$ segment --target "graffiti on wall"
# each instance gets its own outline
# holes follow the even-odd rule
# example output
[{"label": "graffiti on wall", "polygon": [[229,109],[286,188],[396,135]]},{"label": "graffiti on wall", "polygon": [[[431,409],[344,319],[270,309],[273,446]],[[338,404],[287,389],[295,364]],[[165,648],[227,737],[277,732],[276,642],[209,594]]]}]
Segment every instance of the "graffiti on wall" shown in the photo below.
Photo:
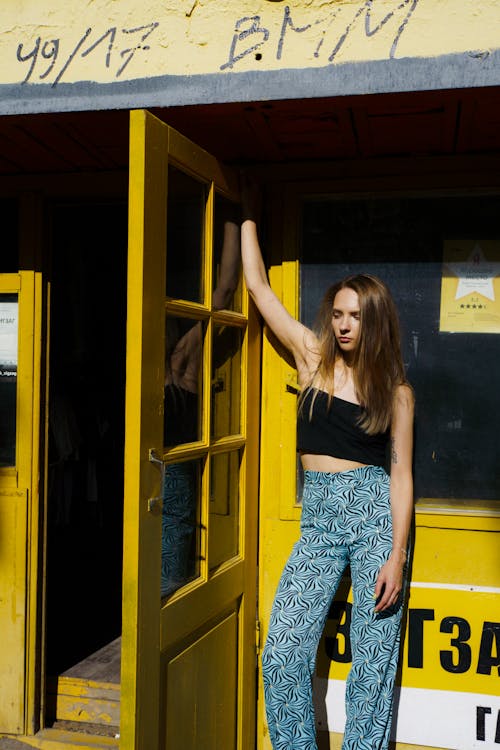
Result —
[{"label": "graffiti on wall", "polygon": [[40,81],[48,80],[54,88],[60,83],[72,64],[91,55],[101,55],[103,68],[114,71],[115,78],[119,78],[137,54],[149,50],[150,46],[147,40],[159,26],[159,22],[154,22],[133,28],[109,27],[103,34],[89,26],[74,45],[65,50],[64,40],[60,38],[52,38],[44,39],[39,35],[31,45],[20,42],[17,48],[17,61],[28,67],[22,83],[25,84],[36,79]]},{"label": "graffiti on wall", "polygon": [[[351,35],[362,25],[367,39],[374,37],[385,29],[386,25],[391,21],[395,26],[394,32],[388,35],[388,57],[394,59],[401,36],[406,29],[417,7],[419,0],[396,0],[391,9],[375,21],[373,15],[375,0],[362,0],[362,2],[347,5],[343,4],[336,4],[326,13],[322,12],[310,22],[302,26],[296,22],[289,6],[285,6],[279,35],[277,39],[273,39],[269,28],[265,26],[265,19],[258,15],[239,18],[235,24],[235,31],[231,41],[228,58],[221,66],[221,70],[233,69],[238,62],[252,53],[258,61],[262,58],[264,45],[273,47],[273,53],[277,60],[281,60],[286,46],[293,46],[294,34],[305,34],[311,31],[313,56],[328,63],[333,63]],[[384,3],[386,9],[388,4]]]},{"label": "graffiti on wall", "polygon": [[[306,9],[286,5],[282,8],[271,7],[267,12],[230,19],[227,27],[230,37],[214,35],[203,51],[201,60],[206,59],[202,72],[230,71],[258,66],[261,60],[286,65],[288,60],[302,58],[305,66],[312,64],[325,65],[336,63],[341,52],[356,38],[358,46],[376,39],[387,46],[382,55],[390,59],[395,57],[402,35],[406,33],[420,0],[357,0],[353,2],[336,2]],[[56,88],[60,82],[89,79],[88,64],[114,80],[147,76],[147,69],[165,57],[164,49],[185,47],[184,65],[190,64],[190,51],[205,47],[186,26],[184,37],[172,33],[171,13],[160,20],[139,19],[138,23],[130,26],[86,24],[79,31],[76,23],[67,33],[39,35],[16,40],[15,61],[22,71],[19,83],[24,84],[45,82]],[[183,56],[179,54],[174,64],[182,66],[175,72],[182,73]],[[164,66],[171,68],[172,62],[165,61]],[[172,69],[163,69],[163,73],[172,73]]]}]

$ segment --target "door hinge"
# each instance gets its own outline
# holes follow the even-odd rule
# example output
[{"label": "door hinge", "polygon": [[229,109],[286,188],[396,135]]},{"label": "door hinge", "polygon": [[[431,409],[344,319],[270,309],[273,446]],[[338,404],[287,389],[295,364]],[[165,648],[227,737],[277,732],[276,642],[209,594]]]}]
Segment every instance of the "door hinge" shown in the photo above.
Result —
[{"label": "door hinge", "polygon": [[260,620],[256,619],[256,636],[255,641],[256,651],[257,655],[259,655],[261,650],[261,625]]}]

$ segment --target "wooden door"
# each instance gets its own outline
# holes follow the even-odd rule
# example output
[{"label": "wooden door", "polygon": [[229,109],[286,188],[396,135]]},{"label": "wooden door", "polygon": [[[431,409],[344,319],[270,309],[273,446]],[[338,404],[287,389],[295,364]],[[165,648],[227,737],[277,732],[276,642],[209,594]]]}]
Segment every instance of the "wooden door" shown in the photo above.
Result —
[{"label": "wooden door", "polygon": [[254,747],[257,506],[260,341],[257,322],[233,260],[239,256],[238,193],[236,177],[202,149],[144,110],[131,113],[126,413],[121,748],[148,750],[242,750]]},{"label": "wooden door", "polygon": [[0,733],[16,734],[32,731],[37,721],[35,705],[40,686],[35,682],[39,613],[38,569],[41,534],[39,496],[40,397],[42,368],[41,323],[42,308],[41,274],[30,271],[0,275],[0,634]]}]

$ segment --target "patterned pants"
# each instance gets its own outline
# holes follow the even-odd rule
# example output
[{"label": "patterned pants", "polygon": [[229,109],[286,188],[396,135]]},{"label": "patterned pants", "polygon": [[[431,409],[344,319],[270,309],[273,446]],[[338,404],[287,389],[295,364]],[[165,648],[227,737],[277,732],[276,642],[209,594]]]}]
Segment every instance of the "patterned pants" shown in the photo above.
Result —
[{"label": "patterned pants", "polygon": [[282,574],[273,606],[267,638],[262,658],[262,665],[268,726],[274,750],[317,750],[311,680],[314,672],[317,649],[330,606],[346,566],[350,565],[353,590],[353,604],[350,636],[353,660],[346,687],[346,724],[342,750],[387,750],[389,740],[394,682],[398,658],[403,595],[395,606],[378,614],[374,612],[373,592],[379,569],[388,558],[392,547],[392,523],[389,494],[389,477],[382,467],[367,466],[340,473],[305,471],[300,539],[294,547]]}]

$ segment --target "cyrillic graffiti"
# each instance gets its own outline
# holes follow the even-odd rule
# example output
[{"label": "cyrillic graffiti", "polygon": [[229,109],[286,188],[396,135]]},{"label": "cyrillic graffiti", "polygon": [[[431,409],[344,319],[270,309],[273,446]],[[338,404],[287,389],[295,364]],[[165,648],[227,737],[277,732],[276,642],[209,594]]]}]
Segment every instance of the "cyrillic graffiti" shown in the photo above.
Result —
[{"label": "cyrillic graffiti", "polygon": [[[334,62],[348,38],[364,19],[364,30],[367,40],[375,36],[390,22],[394,22],[395,28],[388,36],[389,47],[387,56],[391,59],[395,57],[399,42],[411,19],[420,0],[399,0],[390,11],[386,12],[378,22],[373,22],[373,13],[377,5],[382,5],[374,0],[361,0],[363,2],[334,4],[326,14],[323,12],[305,24],[299,25],[294,20],[289,6],[285,6],[279,37],[274,39],[261,15],[246,16],[236,20],[234,33],[230,45],[228,59],[220,66],[221,70],[232,69],[240,61],[253,53],[257,61],[263,58],[264,46],[278,61],[282,59],[286,47],[293,45],[293,36],[290,41],[289,31],[301,35],[311,30],[311,50],[314,58],[324,58],[325,64]],[[387,1],[382,6],[387,9]],[[318,29],[320,37],[318,42]]]}]

